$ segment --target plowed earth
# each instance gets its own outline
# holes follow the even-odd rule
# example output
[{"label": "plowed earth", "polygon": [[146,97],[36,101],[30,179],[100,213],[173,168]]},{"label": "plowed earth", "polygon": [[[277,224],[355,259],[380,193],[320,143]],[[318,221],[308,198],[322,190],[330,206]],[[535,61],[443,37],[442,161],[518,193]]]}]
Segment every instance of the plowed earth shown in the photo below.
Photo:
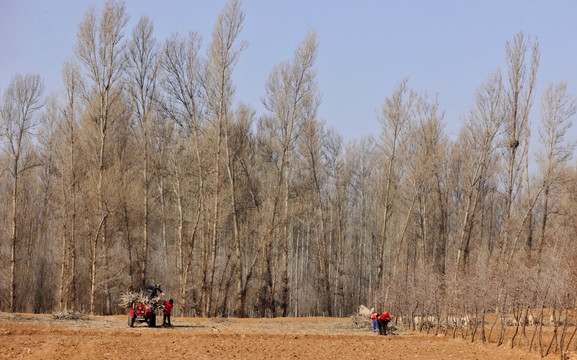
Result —
[{"label": "plowed earth", "polygon": [[91,317],[85,320],[56,320],[52,315],[40,315],[0,313],[0,359],[150,359],[154,358],[175,359],[413,359],[500,359],[521,360],[540,359],[538,354],[491,344],[473,343],[448,336],[437,336],[416,332],[395,332],[388,336],[380,336],[372,332],[368,320],[365,327],[347,318],[212,319],[186,318],[172,318],[173,327],[165,328],[159,326],[151,328],[139,323],[133,328],[128,327],[126,316]]}]

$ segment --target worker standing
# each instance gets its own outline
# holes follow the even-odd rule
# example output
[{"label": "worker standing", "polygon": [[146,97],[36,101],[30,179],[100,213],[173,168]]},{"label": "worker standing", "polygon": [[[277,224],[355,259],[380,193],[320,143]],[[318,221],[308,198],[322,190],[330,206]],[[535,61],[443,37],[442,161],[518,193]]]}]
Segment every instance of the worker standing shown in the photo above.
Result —
[{"label": "worker standing", "polygon": [[163,315],[163,327],[166,326],[172,327],[171,322],[170,320],[171,312],[171,311],[174,302],[173,299],[169,299],[171,300],[166,301],[164,305]]},{"label": "worker standing", "polygon": [[371,312],[370,312],[369,316],[372,322],[373,330],[374,332],[377,331],[378,327],[377,319],[379,315],[379,313],[373,308],[371,308]]}]

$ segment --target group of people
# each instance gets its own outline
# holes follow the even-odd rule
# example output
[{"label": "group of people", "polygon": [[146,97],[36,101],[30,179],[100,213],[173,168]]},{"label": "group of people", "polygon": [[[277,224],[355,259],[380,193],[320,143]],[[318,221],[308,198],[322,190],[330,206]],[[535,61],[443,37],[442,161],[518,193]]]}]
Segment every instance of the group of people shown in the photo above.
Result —
[{"label": "group of people", "polygon": [[387,326],[391,319],[390,314],[386,311],[382,312],[384,313],[379,313],[372,307],[369,316],[372,322],[374,332],[378,331],[380,335],[387,335]]},{"label": "group of people", "polygon": [[[387,335],[387,326],[391,319],[390,314],[386,311],[379,313],[372,307],[369,316],[372,322],[374,332],[378,331],[380,335]],[[172,326],[170,320],[171,312],[174,302],[172,298],[164,303],[163,318],[163,326]],[[165,293],[160,289],[160,284],[154,284],[146,287],[146,292],[148,295],[148,299],[149,301]]]},{"label": "group of people", "polygon": [[[170,299],[164,303],[163,318],[163,322],[162,326],[165,327],[165,326],[172,327],[170,319],[171,315],[171,311],[174,303],[173,299]],[[149,301],[159,296],[160,295],[164,295],[164,293],[161,289],[159,284],[154,284],[146,287],[146,292],[148,295],[148,299]]]}]

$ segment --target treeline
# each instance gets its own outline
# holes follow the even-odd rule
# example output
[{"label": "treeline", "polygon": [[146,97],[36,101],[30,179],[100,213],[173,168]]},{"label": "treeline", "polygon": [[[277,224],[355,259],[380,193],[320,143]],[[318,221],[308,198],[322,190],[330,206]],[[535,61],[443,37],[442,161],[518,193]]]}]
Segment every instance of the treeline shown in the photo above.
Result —
[{"label": "treeline", "polygon": [[[176,302],[177,315],[210,316],[348,316],[364,303],[408,319],[421,314],[511,313],[513,309],[538,307],[575,308],[577,176],[566,134],[577,108],[564,83],[551,85],[541,94],[534,93],[540,55],[537,40],[520,33],[505,45],[506,70],[491,73],[477,91],[457,139],[448,139],[438,99],[411,89],[406,78],[384,101],[379,115],[381,134],[347,142],[317,117],[320,99],[315,62],[318,44],[314,31],[307,35],[291,58],[273,67],[263,92],[264,114],[257,114],[252,106],[235,101],[232,73],[246,45],[240,39],[244,17],[239,1],[231,0],[217,18],[210,42],[204,47],[198,34],[174,35],[162,42],[154,38],[153,23],[145,15],[130,32],[123,2],[107,1],[101,9],[89,8],[79,28],[74,57],[62,67],[64,93],[46,97],[39,75],[16,75],[1,96],[0,242],[0,309],[23,312],[81,311],[97,314],[116,314],[119,296],[157,282]],[[540,116],[532,116],[532,104],[540,99]],[[531,136],[531,119],[540,134]]]}]

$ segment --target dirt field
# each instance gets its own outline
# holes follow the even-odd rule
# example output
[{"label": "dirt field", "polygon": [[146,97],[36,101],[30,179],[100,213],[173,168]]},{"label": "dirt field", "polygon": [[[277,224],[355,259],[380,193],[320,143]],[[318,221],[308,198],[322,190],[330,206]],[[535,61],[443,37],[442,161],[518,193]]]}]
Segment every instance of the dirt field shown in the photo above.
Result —
[{"label": "dirt field", "polygon": [[[471,343],[460,339],[454,340],[449,337],[439,337],[412,332],[381,336],[374,334],[371,330],[361,329],[348,318],[341,319],[329,318],[223,319],[173,318],[173,328],[149,328],[143,323],[129,329],[126,316],[95,317],[84,320],[56,320],[50,315],[12,314],[0,313],[0,359],[148,359],[155,358],[178,359],[389,359],[501,359],[522,360],[539,359],[539,355],[492,344]],[[560,355],[550,356],[546,359],[558,359]]]}]

